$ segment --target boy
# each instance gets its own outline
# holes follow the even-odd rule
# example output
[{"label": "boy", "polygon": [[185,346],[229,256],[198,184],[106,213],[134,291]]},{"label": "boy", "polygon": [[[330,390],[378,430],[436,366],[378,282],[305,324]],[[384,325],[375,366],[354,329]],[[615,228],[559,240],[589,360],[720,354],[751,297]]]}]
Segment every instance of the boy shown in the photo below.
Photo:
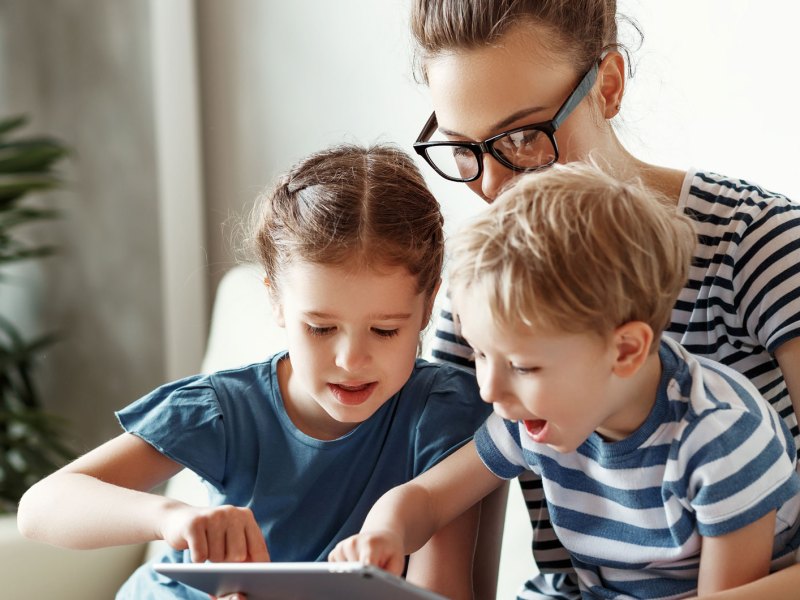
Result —
[{"label": "boy", "polygon": [[482,399],[493,404],[494,412],[468,445],[418,478],[385,494],[370,512],[360,534],[340,543],[331,554],[331,560],[361,560],[400,573],[404,555],[421,546],[434,531],[510,478],[529,468],[541,476],[554,528],[573,559],[584,597],[682,598],[740,586],[795,562],[800,509],[800,479],[795,470],[795,445],[785,424],[746,378],[717,363],[690,355],[677,343],[660,336],[687,276],[695,241],[691,222],[637,183],[621,183],[590,166],[571,165],[523,177],[453,241],[449,284],[463,335],[473,348]]}]

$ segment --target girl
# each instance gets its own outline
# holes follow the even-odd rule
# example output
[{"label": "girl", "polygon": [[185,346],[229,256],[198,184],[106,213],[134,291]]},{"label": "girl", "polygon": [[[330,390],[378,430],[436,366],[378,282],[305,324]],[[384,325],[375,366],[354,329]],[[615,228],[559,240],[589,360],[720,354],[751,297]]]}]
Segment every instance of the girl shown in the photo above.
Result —
[{"label": "girl", "polygon": [[[481,404],[473,377],[459,370],[415,361],[420,334],[427,323],[439,284],[443,253],[442,219],[438,206],[408,155],[389,147],[341,146],[313,155],[294,167],[260,203],[254,235],[277,322],[287,330],[288,351],[242,368],[188,378],[165,385],[116,413],[125,432],[30,488],[20,503],[17,523],[27,537],[72,548],[89,548],[164,539],[173,549],[158,561],[323,561],[337,542],[358,531],[369,508],[385,491],[421,473],[469,440],[488,412]],[[471,597],[471,568],[476,516],[472,511],[446,528],[408,563],[408,579],[452,597]],[[201,598],[205,595],[159,575],[145,564],[124,584],[118,598]],[[185,467],[202,476],[209,490],[211,507],[197,508],[147,492]]]},{"label": "girl", "polygon": [[[800,284],[799,207],[784,197],[744,181],[704,171],[685,172],[642,162],[623,148],[610,122],[620,111],[625,85],[625,63],[617,37],[616,0],[415,0],[410,24],[417,43],[421,78],[430,88],[434,111],[414,147],[443,178],[464,182],[489,204],[518,172],[542,170],[555,162],[571,162],[597,156],[621,180],[637,178],[672,200],[678,210],[695,220],[698,242],[689,279],[674,308],[666,335],[682,343],[690,352],[718,360],[747,375],[782,416],[798,442],[797,411],[800,404]],[[521,482],[534,526],[534,557],[544,575],[526,583],[523,598],[577,598],[570,561],[552,532],[539,480]],[[434,355],[440,360],[469,366],[471,350],[455,330],[448,306],[437,324]],[[792,577],[793,567],[760,582],[772,586],[778,577]]]}]

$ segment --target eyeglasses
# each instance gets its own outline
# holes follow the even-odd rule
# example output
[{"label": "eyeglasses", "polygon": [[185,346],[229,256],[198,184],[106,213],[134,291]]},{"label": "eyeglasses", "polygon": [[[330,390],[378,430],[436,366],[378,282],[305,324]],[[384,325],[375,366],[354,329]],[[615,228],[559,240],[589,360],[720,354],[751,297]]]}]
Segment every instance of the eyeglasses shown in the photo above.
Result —
[{"label": "eyeglasses", "polygon": [[557,129],[589,92],[596,81],[599,63],[595,63],[582,78],[551,120],[524,126],[500,133],[481,142],[429,141],[438,126],[436,114],[432,113],[413,146],[416,152],[423,157],[437,173],[448,180],[460,182],[471,182],[481,177],[483,168],[483,153],[489,153],[502,165],[514,171],[521,172],[534,171],[546,168],[555,163],[559,158],[558,146],[554,135]]}]

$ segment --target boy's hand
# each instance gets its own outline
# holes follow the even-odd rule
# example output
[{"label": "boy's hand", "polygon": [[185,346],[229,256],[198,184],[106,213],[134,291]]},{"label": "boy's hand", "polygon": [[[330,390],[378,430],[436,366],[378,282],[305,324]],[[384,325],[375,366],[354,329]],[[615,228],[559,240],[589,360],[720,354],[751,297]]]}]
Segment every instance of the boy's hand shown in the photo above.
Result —
[{"label": "boy's hand", "polygon": [[250,509],[227,505],[213,508],[200,508],[180,503],[176,503],[167,510],[161,526],[161,537],[172,547],[177,550],[190,549],[192,562],[268,562],[270,558],[263,535]]},{"label": "boy's hand", "polygon": [[405,559],[402,542],[397,534],[387,531],[378,532],[362,533],[352,536],[338,543],[328,557],[329,562],[359,562],[376,566],[397,575],[402,575],[405,563]]}]

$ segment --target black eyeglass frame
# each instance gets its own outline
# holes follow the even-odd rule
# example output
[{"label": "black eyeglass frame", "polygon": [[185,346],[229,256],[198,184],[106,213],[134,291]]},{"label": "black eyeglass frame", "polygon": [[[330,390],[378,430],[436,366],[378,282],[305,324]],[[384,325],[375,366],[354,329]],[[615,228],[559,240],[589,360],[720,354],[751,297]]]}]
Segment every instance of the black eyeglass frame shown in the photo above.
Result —
[{"label": "black eyeglass frame", "polygon": [[[432,112],[413,145],[414,150],[441,176],[448,180],[458,182],[470,182],[481,178],[483,169],[483,154],[488,153],[504,166],[516,172],[530,172],[544,169],[557,162],[559,155],[558,145],[554,134],[563,122],[586,96],[593,86],[597,78],[599,66],[599,62],[595,62],[582,78],[558,110],[553,118],[547,121],[526,125],[502,132],[481,142],[434,141],[430,142],[430,138],[438,127],[438,122],[435,112]],[[534,167],[521,168],[511,163],[494,150],[494,143],[499,139],[518,132],[531,129],[541,131],[547,135],[554,149],[554,158],[546,164]],[[428,155],[428,148],[441,146],[463,147],[470,150],[476,158],[477,166],[477,173],[469,178],[458,178],[446,174],[438,168]]]}]

